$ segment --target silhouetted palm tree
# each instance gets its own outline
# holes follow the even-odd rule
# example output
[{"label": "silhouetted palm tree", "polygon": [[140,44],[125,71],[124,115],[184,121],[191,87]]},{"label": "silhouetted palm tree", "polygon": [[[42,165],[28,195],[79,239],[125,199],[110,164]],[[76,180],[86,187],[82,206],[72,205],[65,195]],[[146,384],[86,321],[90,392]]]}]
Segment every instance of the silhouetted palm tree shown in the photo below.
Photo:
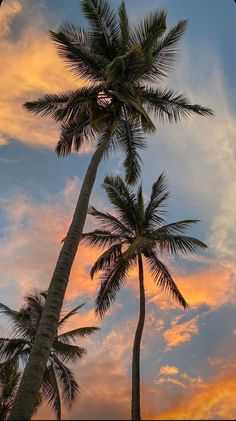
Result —
[{"label": "silhouetted palm tree", "polygon": [[113,149],[120,148],[124,153],[124,163],[127,182],[134,182],[138,179],[141,169],[141,160],[138,150],[146,147],[142,134],[155,132],[155,125],[151,118],[155,116],[165,121],[178,121],[180,117],[192,114],[211,115],[213,111],[197,104],[193,105],[184,96],[167,89],[160,89],[160,83],[173,66],[178,42],[186,28],[186,21],[181,21],[166,33],[166,12],[157,9],[132,26],[129,22],[124,2],[122,2],[117,12],[111,8],[107,0],[81,0],[82,10],[89,26],[88,30],[67,23],[57,32],[51,32],[51,36],[57,47],[60,55],[65,61],[76,77],[86,81],[85,86],[62,94],[47,94],[37,101],[25,103],[25,107],[30,111],[42,116],[49,116],[61,124],[61,134],[56,149],[59,156],[65,156],[74,151],[79,151],[83,145],[87,143],[96,148],[92,157],[83,182],[73,219],[60,253],[50,285],[47,302],[34,345],[19,388],[10,419],[30,419],[57,326],[59,315],[72,266],[81,237],[86,217],[89,200],[100,161]]},{"label": "silhouetted palm tree", "polygon": [[108,198],[114,207],[115,214],[101,212],[93,207],[89,210],[89,214],[96,217],[101,227],[92,232],[83,234],[83,238],[93,247],[101,247],[106,249],[95,263],[91,270],[91,278],[98,272],[102,270],[101,286],[96,299],[96,312],[102,317],[116,298],[117,293],[126,281],[131,268],[138,266],[140,300],[140,314],[134,340],[132,363],[132,420],[140,420],[140,347],[145,318],[145,294],[143,261],[145,261],[155,283],[164,291],[170,292],[173,297],[185,309],[187,304],[174,281],[168,269],[160,259],[163,252],[174,254],[182,254],[195,252],[199,248],[207,248],[205,244],[197,239],[183,235],[184,231],[198,220],[184,220],[167,224],[163,216],[163,207],[169,195],[164,174],[162,174],[153,185],[149,202],[145,205],[141,185],[136,194],[118,176],[105,178],[104,185]]},{"label": "silhouetted palm tree", "polygon": [[[72,370],[66,365],[69,363],[77,363],[86,353],[86,349],[74,344],[78,338],[85,338],[97,330],[99,328],[93,327],[80,327],[64,333],[64,325],[73,315],[77,314],[83,303],[67,313],[63,312],[61,316],[56,334],[44,374],[41,390],[41,395],[46,399],[56,415],[57,419],[61,420],[61,397],[60,388],[62,391],[63,401],[69,408],[78,395],[79,387]],[[25,297],[25,305],[18,311],[10,309],[8,306],[0,303],[0,313],[6,316],[10,319],[13,338],[0,338],[1,348],[0,352],[1,364],[1,368],[0,373],[4,373],[5,376],[10,374],[9,381],[9,386],[12,391],[12,395],[7,402],[8,410],[10,409],[17,387],[20,375],[18,369],[19,363],[25,365],[28,359],[36,334],[47,296],[47,292],[36,292]]]}]

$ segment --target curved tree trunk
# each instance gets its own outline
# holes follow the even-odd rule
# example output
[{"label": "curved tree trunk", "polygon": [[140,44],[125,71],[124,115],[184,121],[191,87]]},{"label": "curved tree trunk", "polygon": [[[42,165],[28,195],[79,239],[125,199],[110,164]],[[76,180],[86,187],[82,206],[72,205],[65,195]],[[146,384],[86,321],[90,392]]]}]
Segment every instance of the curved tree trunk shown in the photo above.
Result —
[{"label": "curved tree trunk", "polygon": [[100,145],[95,152],[91,160],[85,176],[71,224],[60,253],[57,262],[51,281],[45,306],[39,326],[34,344],[31,351],[28,362],[25,368],[15,401],[10,415],[9,420],[30,420],[32,415],[42,382],[43,376],[50,353],[56,332],[65,293],[67,287],[72,266],[81,237],[87,213],[89,201],[99,164],[103,155],[104,146]]},{"label": "curved tree trunk", "polygon": [[141,254],[139,254],[138,258],[139,278],[140,300],[140,312],[138,324],[136,330],[134,341],[133,349],[132,366],[132,405],[131,414],[132,420],[141,420],[140,405],[140,348],[145,319],[145,296],[144,281],[143,266]]}]

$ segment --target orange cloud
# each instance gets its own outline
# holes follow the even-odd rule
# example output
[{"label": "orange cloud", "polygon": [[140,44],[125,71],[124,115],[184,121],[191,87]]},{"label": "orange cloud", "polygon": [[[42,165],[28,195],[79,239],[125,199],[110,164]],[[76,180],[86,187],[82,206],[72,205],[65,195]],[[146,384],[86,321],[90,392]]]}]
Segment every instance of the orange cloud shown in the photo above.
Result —
[{"label": "orange cloud", "polygon": [[194,390],[189,396],[183,395],[170,409],[160,413],[156,413],[156,415],[151,417],[151,419],[174,420],[188,420],[211,419],[234,419],[236,410],[235,392],[236,384],[236,370],[231,368],[231,369],[215,377],[203,388]]},{"label": "orange cloud", "polygon": [[159,374],[162,375],[175,375],[179,373],[179,369],[177,367],[173,366],[165,365],[167,366],[162,366],[160,369],[160,370]]},{"label": "orange cloud", "polygon": [[[0,133],[1,137],[5,142],[9,139],[16,139],[31,145],[38,145],[46,147],[54,147],[58,139],[58,126],[49,120],[37,118],[23,109],[22,104],[27,101],[34,99],[44,93],[58,92],[77,87],[82,84],[78,81],[76,82],[57,55],[55,48],[49,38],[47,30],[40,15],[36,15],[32,16],[31,23],[27,22],[27,26],[23,33],[19,35],[17,39],[12,39],[6,36],[2,36],[0,40],[1,69],[0,88],[1,93],[0,106]],[[24,11],[19,1],[13,0],[5,3],[1,9],[0,22],[0,27],[4,26],[6,32],[10,32],[11,20],[15,15]],[[42,21],[42,28],[36,29],[39,25],[38,21]]]},{"label": "orange cloud", "polygon": [[191,340],[192,336],[197,334],[199,329],[198,328],[198,322],[199,316],[196,316],[189,320],[185,322],[177,324],[179,323],[180,317],[178,316],[176,317],[175,317],[171,323],[171,325],[170,329],[165,330],[163,333],[164,338],[167,344],[167,348],[165,348],[169,351],[173,348],[183,343],[187,342]]}]

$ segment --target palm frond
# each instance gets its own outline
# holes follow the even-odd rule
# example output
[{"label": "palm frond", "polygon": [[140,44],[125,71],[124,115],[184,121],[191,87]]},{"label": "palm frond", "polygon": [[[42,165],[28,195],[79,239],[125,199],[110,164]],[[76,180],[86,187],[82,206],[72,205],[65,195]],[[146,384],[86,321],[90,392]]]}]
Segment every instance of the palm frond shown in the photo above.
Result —
[{"label": "palm frond", "polygon": [[90,273],[91,278],[93,279],[94,275],[99,271],[109,269],[109,268],[114,266],[117,260],[121,257],[122,251],[122,243],[118,243],[113,245],[103,253],[99,257],[91,268]]},{"label": "palm frond", "polygon": [[176,234],[183,233],[192,225],[197,223],[201,221],[198,220],[184,220],[176,222],[175,222],[164,225],[162,227],[155,230],[153,230],[153,237],[159,238],[163,235],[167,234],[168,235],[172,235]]},{"label": "palm frond", "polygon": [[110,246],[119,241],[120,241],[120,236],[116,234],[112,234],[112,233],[106,230],[95,229],[93,232],[83,233],[82,238],[83,241],[88,244],[94,247],[104,248],[106,245]]},{"label": "palm frond", "polygon": [[70,344],[75,342],[77,338],[86,338],[93,333],[100,329],[97,327],[82,327],[80,328],[74,329],[70,331],[64,333],[57,336],[57,341],[62,342],[66,344]]},{"label": "palm frond", "polygon": [[18,339],[6,339],[2,338],[3,340],[3,344],[1,347],[1,359],[4,359],[5,361],[10,360],[17,359],[21,358],[21,356],[24,350],[25,351],[30,350],[31,346],[31,343],[26,340],[22,338]]},{"label": "palm frond", "polygon": [[103,57],[90,51],[78,43],[73,42],[67,34],[62,32],[58,32],[50,31],[51,37],[56,45],[59,54],[73,74],[87,81],[95,84],[101,82],[104,78],[104,71],[105,67],[109,62]]},{"label": "palm frond", "polygon": [[104,213],[99,211],[95,208],[92,206],[90,206],[88,212],[89,215],[96,217],[96,218],[100,223],[102,228],[109,231],[110,229],[111,235],[117,236],[115,235],[117,235],[121,238],[127,238],[128,235],[132,235],[132,229],[129,224],[127,225],[113,215],[109,213]]},{"label": "palm frond", "polygon": [[19,310],[21,311],[16,311],[11,309],[7,306],[1,303],[0,304],[0,314],[10,319],[11,327],[11,332],[17,335],[17,336],[21,335],[25,338],[29,338],[32,334],[32,327],[29,325],[28,320],[28,316],[25,311]]},{"label": "palm frond", "polygon": [[79,311],[85,304],[86,303],[81,303],[83,304],[79,305],[66,314],[65,316],[61,318],[58,324],[58,328],[60,328],[64,325],[66,321],[74,315],[78,313],[78,309]]},{"label": "palm frond", "polygon": [[187,20],[180,20],[178,24],[173,27],[169,30],[167,34],[157,41],[156,45],[153,52],[153,66],[147,74],[147,79],[150,77],[152,81],[156,81],[157,78],[161,78],[166,77],[168,72],[172,69],[178,50],[178,44],[186,29],[187,25]]},{"label": "palm frond", "polygon": [[69,91],[61,94],[47,94],[35,101],[25,103],[24,106],[27,110],[32,112],[42,117],[46,116],[54,118],[58,123],[59,121],[66,122],[78,118],[79,115],[83,114],[91,115],[91,111],[92,105],[96,104],[98,100],[98,96],[102,89],[101,84],[96,86],[88,87],[82,87],[78,89]]},{"label": "palm frond", "polygon": [[213,115],[213,111],[209,108],[203,107],[198,104],[191,104],[187,98],[182,95],[178,94],[171,90],[166,90],[147,88],[142,94],[147,107],[148,112],[153,112],[155,116],[165,121],[166,120],[170,122],[170,123],[174,121],[177,122],[179,121],[181,117],[185,117],[189,116],[193,114],[197,114],[203,116],[208,116]]},{"label": "palm frond", "polygon": [[161,215],[163,212],[163,208],[165,205],[165,203],[169,196],[169,192],[167,190],[167,181],[166,177],[163,172],[158,178],[156,182],[153,184],[150,199],[146,207],[145,212],[145,221],[144,226],[147,227],[149,226],[150,228],[164,222],[164,220]]},{"label": "palm frond", "polygon": [[43,379],[42,386],[42,391],[44,396],[48,402],[49,408],[50,406],[53,410],[57,418],[57,420],[61,420],[61,403],[59,387],[58,385],[56,376],[54,370],[53,365],[51,362],[46,368]]},{"label": "palm frond", "polygon": [[207,245],[201,241],[195,238],[187,236],[175,235],[169,235],[165,233],[161,233],[163,234],[159,237],[159,243],[161,251],[166,251],[175,254],[181,253],[182,254],[190,253],[194,253],[199,249],[206,249]]},{"label": "palm frond", "polygon": [[75,379],[73,373],[69,368],[64,365],[62,361],[54,355],[53,359],[54,361],[54,370],[61,386],[62,388],[63,394],[63,398],[66,404],[66,405],[70,406],[77,397],[79,392],[79,388],[78,384]]},{"label": "palm frond", "polygon": [[121,47],[121,51],[123,54],[127,52],[129,45],[129,37],[130,39],[129,30],[129,25],[128,16],[126,10],[125,2],[126,1],[122,0],[118,11],[119,15],[120,33],[120,41],[119,43]]},{"label": "palm frond", "polygon": [[69,155],[73,151],[78,152],[84,144],[92,141],[95,137],[95,133],[93,129],[91,129],[90,122],[88,115],[80,116],[80,120],[71,121],[66,124],[62,124],[60,138],[57,144],[56,149],[57,155],[64,157]]},{"label": "palm frond", "polygon": [[141,172],[141,166],[142,160],[140,156],[137,151],[139,149],[145,149],[145,144],[144,139],[142,135],[142,130],[140,126],[130,121],[125,119],[120,121],[117,133],[118,135],[118,141],[123,151],[125,156],[124,163],[125,172],[125,176],[127,183],[132,184],[136,182],[140,176]]},{"label": "palm frond", "polygon": [[136,198],[135,195],[119,176],[106,176],[104,180],[103,186],[106,192],[108,198],[115,208],[119,219],[126,226],[131,230],[136,228],[135,211],[135,202]]},{"label": "palm frond", "polygon": [[130,36],[133,44],[139,45],[146,52],[144,53],[152,52],[156,45],[158,39],[162,36],[166,29],[166,12],[163,10],[155,10],[150,13],[143,18],[136,24],[133,27]]},{"label": "palm frond", "polygon": [[117,294],[121,287],[126,281],[129,269],[131,268],[135,261],[135,258],[131,259],[125,259],[121,256],[119,260],[116,263],[115,267],[112,267],[104,271],[103,275],[101,277],[101,286],[96,298],[96,307],[95,312],[102,318],[111,305],[115,300]]},{"label": "palm frond", "polygon": [[108,0],[82,0],[81,4],[82,6],[82,10],[90,25],[92,34],[94,39],[94,47],[99,54],[106,57],[113,58],[119,46],[118,42],[119,28],[119,24],[116,13],[110,6]]},{"label": "palm frond", "polygon": [[161,289],[165,292],[167,292],[171,294],[175,300],[177,300],[181,306],[185,309],[187,308],[188,304],[179,290],[173,279],[166,266],[161,262],[153,251],[149,251],[149,253],[145,256],[148,262],[148,264],[149,268],[154,280]]},{"label": "palm frond", "polygon": [[87,352],[85,348],[69,344],[63,343],[65,342],[59,341],[56,337],[53,344],[52,357],[53,359],[55,355],[61,360],[66,363],[67,362],[75,362],[82,358],[86,355]]}]

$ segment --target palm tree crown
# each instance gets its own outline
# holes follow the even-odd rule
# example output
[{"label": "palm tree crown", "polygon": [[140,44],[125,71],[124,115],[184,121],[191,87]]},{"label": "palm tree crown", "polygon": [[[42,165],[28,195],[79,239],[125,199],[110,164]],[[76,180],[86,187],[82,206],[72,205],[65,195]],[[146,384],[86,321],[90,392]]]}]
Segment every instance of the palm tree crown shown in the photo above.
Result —
[{"label": "palm tree crown", "polygon": [[110,176],[105,178],[104,187],[108,197],[115,209],[116,215],[101,212],[91,206],[89,213],[97,218],[103,228],[83,234],[84,240],[94,247],[108,247],[97,260],[91,270],[91,278],[97,271],[102,271],[101,286],[96,301],[96,312],[103,316],[114,300],[117,293],[126,280],[130,269],[137,264],[139,255],[143,256],[155,282],[162,290],[170,292],[183,308],[187,308],[187,303],[179,290],[166,266],[160,259],[160,255],[164,252],[175,254],[194,252],[198,249],[207,247],[204,243],[197,239],[183,234],[186,229],[199,220],[184,220],[166,224],[163,213],[163,207],[169,195],[164,174],[162,174],[153,185],[149,202],[145,205],[141,185],[136,194],[127,186],[119,176],[114,177]]},{"label": "palm tree crown", "polygon": [[61,134],[56,148],[58,155],[64,156],[69,154],[73,150],[78,151],[85,142],[89,142],[98,137],[98,144],[106,143],[105,152],[119,146],[125,155],[126,180],[131,183],[136,181],[140,174],[141,159],[137,150],[145,147],[143,133],[149,133],[156,130],[151,115],[170,122],[178,121],[181,116],[186,116],[194,113],[202,115],[210,115],[213,111],[197,104],[192,105],[187,98],[168,89],[161,89],[159,85],[161,80],[167,76],[168,72],[173,66],[177,49],[178,43],[186,28],[187,23],[184,19],[167,32],[166,19],[166,12],[162,10],[156,10],[144,17],[137,24],[130,24],[127,14],[124,1],[122,1],[117,13],[109,4],[108,0],[81,0],[82,10],[89,26],[86,30],[68,23],[64,24],[58,32],[51,31],[51,36],[56,45],[60,55],[77,78],[83,78],[86,86],[60,94],[47,94],[38,100],[24,104],[26,109],[42,116],[50,116],[61,124]]},{"label": "palm tree crown", "polygon": [[[77,363],[82,357],[86,355],[86,349],[82,347],[75,345],[76,340],[87,337],[98,329],[97,327],[80,327],[64,333],[64,325],[73,315],[77,314],[83,303],[66,314],[64,310],[58,325],[58,331],[53,344],[47,366],[42,382],[41,392],[52,408],[56,415],[57,419],[61,419],[61,406],[60,387],[62,390],[62,394],[64,402],[67,406],[71,405],[78,395],[79,387],[72,370],[66,365],[69,363]],[[19,374],[17,370],[19,363],[24,365],[27,361],[34,341],[47,296],[47,292],[36,292],[25,297],[25,305],[18,311],[10,309],[8,306],[0,303],[0,312],[11,320],[11,331],[15,338],[0,338],[0,356],[1,362],[0,369],[1,373],[9,372],[12,378],[15,382],[15,390],[19,380]]]}]

